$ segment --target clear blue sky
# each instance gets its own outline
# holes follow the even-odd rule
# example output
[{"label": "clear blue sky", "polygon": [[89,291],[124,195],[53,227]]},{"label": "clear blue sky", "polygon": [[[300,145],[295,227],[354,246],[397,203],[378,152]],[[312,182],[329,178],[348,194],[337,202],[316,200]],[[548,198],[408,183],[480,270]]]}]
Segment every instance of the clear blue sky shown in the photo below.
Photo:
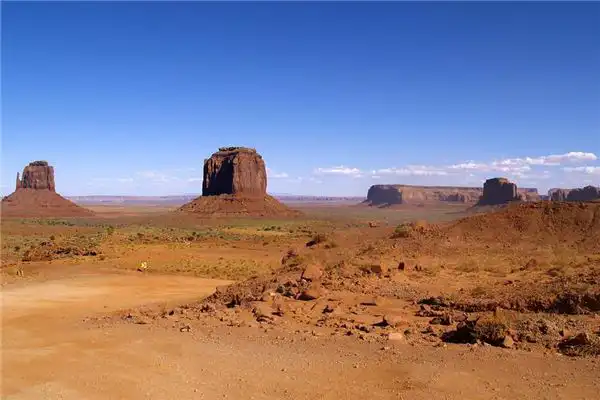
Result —
[{"label": "clear blue sky", "polygon": [[270,167],[269,191],[277,193],[364,195],[372,183],[455,184],[480,185],[487,176],[508,176],[522,186],[579,186],[600,181],[600,3],[407,3],[190,3],[2,2],[2,192],[12,192],[15,174],[30,160],[45,159],[55,166],[58,192],[69,195],[102,194],[171,194],[200,192],[203,160],[222,145],[256,146]]}]

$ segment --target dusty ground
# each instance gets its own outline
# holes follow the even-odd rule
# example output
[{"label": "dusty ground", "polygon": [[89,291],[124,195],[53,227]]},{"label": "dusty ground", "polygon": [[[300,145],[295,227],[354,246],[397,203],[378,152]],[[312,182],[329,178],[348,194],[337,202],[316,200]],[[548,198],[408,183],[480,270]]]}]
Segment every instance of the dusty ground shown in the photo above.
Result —
[{"label": "dusty ground", "polygon": [[[458,208],[386,210],[344,206],[304,208],[304,219],[205,221],[169,215],[154,207],[120,209],[95,207],[96,217],[84,219],[3,219],[2,224],[2,399],[237,398],[272,399],[333,398],[429,399],[596,398],[600,385],[600,367],[595,345],[600,323],[595,301],[600,256],[592,240],[561,246],[551,239],[562,234],[558,222],[544,246],[522,244],[497,250],[468,237],[485,222],[458,223],[441,242],[438,231],[426,224],[398,225],[409,220],[449,221],[465,215]],[[502,349],[477,338],[472,344],[454,344],[443,335],[456,331],[464,317],[504,323],[515,344]],[[300,276],[307,265],[318,264],[323,273],[321,292],[314,300],[298,300],[276,290],[279,283],[293,294],[310,282]],[[568,311],[526,297],[533,282],[542,283],[537,299],[560,299],[561,293],[570,293]],[[589,343],[570,357],[558,345],[581,333]],[[577,225],[583,238],[590,234],[595,218]],[[224,303],[234,293],[239,303],[229,309]],[[516,293],[524,294],[514,305],[505,298]],[[226,289],[227,280],[248,280]],[[450,316],[451,324],[432,322]],[[219,294],[202,301],[220,285]],[[291,247],[297,255],[282,259]],[[273,282],[273,291],[265,290],[264,282]],[[389,269],[381,273],[373,265]]]}]

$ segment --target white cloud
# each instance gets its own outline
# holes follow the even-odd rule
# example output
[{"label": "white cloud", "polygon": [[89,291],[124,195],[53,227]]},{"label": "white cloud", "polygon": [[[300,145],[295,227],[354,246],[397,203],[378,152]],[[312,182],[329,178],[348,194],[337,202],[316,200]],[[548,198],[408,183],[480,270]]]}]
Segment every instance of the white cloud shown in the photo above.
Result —
[{"label": "white cloud", "polygon": [[203,180],[203,178],[196,177],[192,177],[187,180],[189,182],[202,182]]},{"label": "white cloud", "polygon": [[584,152],[568,152],[568,153],[557,155],[553,155],[534,157],[514,158],[496,161],[492,165],[505,166],[516,166],[533,165],[558,166],[567,163],[574,163],[597,160],[598,158],[594,153]]},{"label": "white cloud", "polygon": [[597,174],[600,175],[600,166],[582,166],[578,167],[566,167],[562,169],[566,172],[577,172],[586,174],[595,175]]},{"label": "white cloud", "polygon": [[337,175],[358,176],[362,174],[361,170],[357,168],[346,167],[342,165],[341,166],[337,166],[329,168],[319,168],[315,169],[314,173],[320,175],[324,174]]},{"label": "white cloud", "polygon": [[386,168],[372,171],[372,174],[376,176],[385,175],[414,176],[444,176],[448,175],[448,172],[438,167],[431,166],[417,165],[409,165],[402,168]]},{"label": "white cloud", "polygon": [[510,158],[492,161],[491,163],[484,163],[472,161],[451,165],[446,168],[452,170],[465,170],[485,172],[490,172],[495,171],[507,173],[521,174],[532,170],[532,166],[559,166],[565,163],[575,163],[587,161],[594,161],[599,158],[593,153],[585,152],[569,152],[564,154],[533,157]]},{"label": "white cloud", "polygon": [[448,169],[455,170],[478,170],[485,171],[489,169],[489,165],[481,163],[476,163],[472,161],[468,161],[468,162],[457,164],[452,165],[448,166]]}]

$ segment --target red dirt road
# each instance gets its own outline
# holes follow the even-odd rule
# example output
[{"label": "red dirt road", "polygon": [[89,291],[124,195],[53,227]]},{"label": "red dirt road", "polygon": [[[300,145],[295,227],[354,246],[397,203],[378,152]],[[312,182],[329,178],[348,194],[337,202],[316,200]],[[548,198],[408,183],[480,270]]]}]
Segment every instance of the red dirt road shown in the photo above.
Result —
[{"label": "red dirt road", "polygon": [[2,377],[1,398],[6,399],[203,399],[338,399],[343,398],[398,399],[594,399],[600,390],[600,364],[598,359],[571,359],[566,357],[487,348],[472,349],[460,345],[441,348],[396,345],[383,351],[380,345],[363,343],[353,338],[315,338],[263,331],[259,329],[193,325],[191,332],[182,332],[169,326],[114,323],[98,324],[83,321],[86,317],[102,315],[110,311],[158,302],[184,302],[212,292],[215,287],[227,282],[186,277],[98,274],[45,281],[7,284],[2,289]]}]

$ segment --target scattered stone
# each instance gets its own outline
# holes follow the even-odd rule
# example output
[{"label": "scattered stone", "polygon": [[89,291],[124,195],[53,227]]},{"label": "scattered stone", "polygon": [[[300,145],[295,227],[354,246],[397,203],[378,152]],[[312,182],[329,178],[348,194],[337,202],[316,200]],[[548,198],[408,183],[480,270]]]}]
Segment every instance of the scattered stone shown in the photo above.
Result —
[{"label": "scattered stone", "polygon": [[258,322],[269,322],[274,319],[273,314],[273,309],[271,305],[263,303],[255,303],[254,308],[253,306],[252,312]]},{"label": "scattered stone", "polygon": [[369,268],[371,273],[375,274],[380,275],[380,276],[388,273],[389,272],[389,268],[382,262],[378,264],[376,264],[370,265]]},{"label": "scattered stone", "polygon": [[392,314],[388,314],[384,315],[383,320],[384,324],[391,327],[396,327],[404,323],[405,322],[404,318],[398,315]]},{"label": "scattered stone", "polygon": [[435,317],[431,320],[428,322],[432,325],[445,325],[447,326],[452,324],[453,322],[452,316],[448,314],[444,314],[444,315],[439,317]]},{"label": "scattered stone", "polygon": [[302,279],[309,281],[315,281],[319,280],[322,276],[323,275],[323,271],[320,265],[316,264],[311,264],[306,267],[302,273],[301,278]]},{"label": "scattered stone", "polygon": [[337,307],[334,306],[330,304],[327,304],[323,310],[323,313],[333,313],[337,311]]},{"label": "scattered stone", "polygon": [[309,301],[317,299],[322,296],[323,292],[323,290],[321,286],[314,283],[312,283],[307,289],[303,291],[298,295],[298,299],[301,300],[305,301]]},{"label": "scattered stone", "polygon": [[419,311],[417,311],[416,316],[423,317],[442,317],[445,315],[444,312],[440,311],[434,311],[429,305],[425,304],[421,304],[420,307]]},{"label": "scattered stone", "polygon": [[186,325],[180,328],[180,332],[189,332],[191,331],[191,327],[188,325]]},{"label": "scattered stone", "polygon": [[376,296],[376,297],[364,299],[360,304],[364,306],[382,306],[388,303],[388,300],[384,297],[380,296]]},{"label": "scattered stone", "polygon": [[403,333],[399,332],[392,332],[388,334],[388,341],[398,342],[402,342],[405,341],[405,337]]},{"label": "scattered stone", "polygon": [[201,312],[206,313],[213,313],[216,311],[216,307],[214,304],[210,303],[207,303],[203,304],[200,310]]},{"label": "scattered stone", "polygon": [[509,335],[506,335],[503,340],[501,346],[502,347],[506,348],[510,348],[514,347],[514,342],[513,338]]},{"label": "scattered stone", "polygon": [[402,261],[400,262],[399,262],[398,266],[398,270],[403,271],[404,271],[406,266],[405,264],[406,263]]}]

